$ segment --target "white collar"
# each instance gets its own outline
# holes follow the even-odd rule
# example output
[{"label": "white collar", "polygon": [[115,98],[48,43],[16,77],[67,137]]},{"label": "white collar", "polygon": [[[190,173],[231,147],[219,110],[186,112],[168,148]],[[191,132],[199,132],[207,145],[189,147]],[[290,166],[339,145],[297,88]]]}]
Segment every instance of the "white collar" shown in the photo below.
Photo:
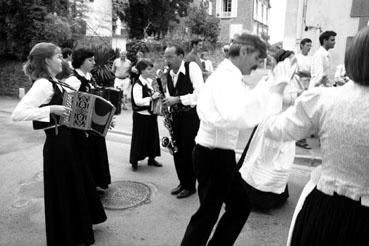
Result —
[{"label": "white collar", "polygon": [[74,70],[76,70],[76,71],[79,75],[84,77],[89,80],[91,79],[92,75],[89,73],[87,71],[86,75],[81,69],[78,68]]},{"label": "white collar", "polygon": [[329,52],[322,46],[320,46],[319,51],[321,53],[326,56],[330,55],[329,54]]},{"label": "white collar", "polygon": [[172,78],[174,75],[177,75],[178,77],[179,73],[181,73],[185,74],[185,70],[184,61],[182,60],[179,70],[178,69],[177,73],[173,73],[175,72],[172,70],[170,70],[170,74]]},{"label": "white collar", "polygon": [[152,80],[150,78],[146,79],[141,75],[140,74],[139,79],[143,85],[147,85],[150,89],[151,88]]},{"label": "white collar", "polygon": [[222,66],[222,68],[233,72],[234,74],[235,72],[235,76],[240,77],[242,79],[243,76],[241,70],[231,62],[232,61],[228,59],[224,59],[219,66]]}]

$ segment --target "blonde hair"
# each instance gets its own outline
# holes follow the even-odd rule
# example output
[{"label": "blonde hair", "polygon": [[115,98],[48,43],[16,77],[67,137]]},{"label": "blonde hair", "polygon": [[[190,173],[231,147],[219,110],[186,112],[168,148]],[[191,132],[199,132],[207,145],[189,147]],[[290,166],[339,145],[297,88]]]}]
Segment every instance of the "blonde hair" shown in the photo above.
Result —
[{"label": "blonde hair", "polygon": [[23,67],[23,70],[26,75],[30,78],[32,82],[39,78],[49,78],[50,76],[48,68],[48,66],[46,63],[46,58],[50,58],[55,55],[56,51],[60,50],[60,48],[56,45],[52,43],[50,43],[43,42],[35,45],[34,45],[29,54],[26,62]]}]

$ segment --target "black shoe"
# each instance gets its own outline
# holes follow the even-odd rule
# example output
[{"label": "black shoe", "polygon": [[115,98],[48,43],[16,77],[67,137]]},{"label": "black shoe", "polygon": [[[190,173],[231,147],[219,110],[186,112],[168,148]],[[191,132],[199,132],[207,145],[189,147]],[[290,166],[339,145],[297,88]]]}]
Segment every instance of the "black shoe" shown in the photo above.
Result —
[{"label": "black shoe", "polygon": [[173,195],[176,195],[182,191],[183,189],[181,185],[178,185],[176,188],[172,189],[170,193]]},{"label": "black shoe", "polygon": [[301,148],[308,149],[308,150],[312,148],[305,142],[302,142],[298,141],[297,143],[296,141],[296,146],[300,147]]},{"label": "black shoe", "polygon": [[135,171],[138,169],[138,164],[136,161],[135,163],[131,163],[132,167],[132,170]]},{"label": "black shoe", "polygon": [[155,160],[154,159],[150,159],[149,158],[148,163],[149,166],[162,167],[162,164],[161,164]]},{"label": "black shoe", "polygon": [[180,198],[185,198],[190,196],[196,192],[196,190],[191,190],[183,189],[182,191],[177,194],[177,198],[182,199]]}]

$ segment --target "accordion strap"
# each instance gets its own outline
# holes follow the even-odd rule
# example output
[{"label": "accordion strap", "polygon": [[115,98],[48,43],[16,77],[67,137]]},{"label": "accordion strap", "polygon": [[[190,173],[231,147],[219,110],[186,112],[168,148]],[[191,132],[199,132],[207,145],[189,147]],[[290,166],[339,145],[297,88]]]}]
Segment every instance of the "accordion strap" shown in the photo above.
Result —
[{"label": "accordion strap", "polygon": [[55,82],[57,84],[58,84],[63,87],[65,87],[72,90],[73,91],[79,91],[77,90],[66,83],[62,81],[58,80],[59,81],[52,81]]}]

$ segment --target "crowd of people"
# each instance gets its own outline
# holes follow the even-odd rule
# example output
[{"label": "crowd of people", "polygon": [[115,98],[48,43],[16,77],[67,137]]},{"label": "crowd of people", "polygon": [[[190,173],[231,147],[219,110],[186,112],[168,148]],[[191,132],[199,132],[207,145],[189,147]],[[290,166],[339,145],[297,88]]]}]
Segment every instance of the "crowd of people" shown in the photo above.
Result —
[{"label": "crowd of people", "polygon": [[[206,52],[201,49],[203,41],[198,39],[191,41],[191,51],[186,55],[184,49],[177,44],[168,45],[163,54],[167,67],[166,72],[157,76],[165,82],[158,91],[154,88],[151,76],[154,63],[139,52],[135,64],[127,59],[124,50],[112,65],[112,72],[115,76],[114,86],[122,90],[124,108],[131,97],[133,116],[133,127],[129,161],[134,171],[138,170],[140,161],[146,158],[148,166],[163,167],[155,158],[161,155],[157,116],[151,108],[159,98],[170,114],[172,140],[174,145],[173,160],[179,183],[169,192],[181,200],[198,192],[199,206],[190,219],[180,245],[184,246],[205,245],[233,245],[247,220],[252,209],[269,210],[283,205],[288,198],[288,179],[295,152],[295,141],[304,148],[309,148],[305,139],[313,135],[320,139],[323,161],[306,186],[296,207],[288,239],[288,245],[365,245],[369,240],[369,209],[368,126],[369,114],[367,101],[369,81],[369,26],[357,33],[346,52],[344,68],[339,72],[349,79],[336,81],[329,76],[330,58],[328,51],[334,47],[337,34],[332,31],[323,32],[319,38],[320,47],[313,57],[308,56],[312,43],[310,39],[301,39],[299,54],[281,49],[273,54],[274,66],[270,74],[251,86],[243,77],[257,69],[268,55],[267,46],[258,36],[245,33],[238,35],[223,49],[225,58],[214,70]],[[89,245],[94,243],[92,225],[104,222],[107,218],[97,192],[107,190],[111,182],[105,138],[88,132],[60,125],[59,118],[68,115],[72,109],[62,104],[63,93],[73,91],[89,93],[96,87],[91,71],[95,63],[93,53],[90,49],[63,50],[51,43],[38,43],[32,49],[23,70],[33,82],[32,87],[19,103],[12,114],[13,121],[31,120],[35,129],[44,129],[46,136],[43,153],[46,235],[48,245]],[[245,129],[254,129],[241,158],[237,162],[235,151],[240,131]],[[218,218],[224,204],[225,212]]]}]

